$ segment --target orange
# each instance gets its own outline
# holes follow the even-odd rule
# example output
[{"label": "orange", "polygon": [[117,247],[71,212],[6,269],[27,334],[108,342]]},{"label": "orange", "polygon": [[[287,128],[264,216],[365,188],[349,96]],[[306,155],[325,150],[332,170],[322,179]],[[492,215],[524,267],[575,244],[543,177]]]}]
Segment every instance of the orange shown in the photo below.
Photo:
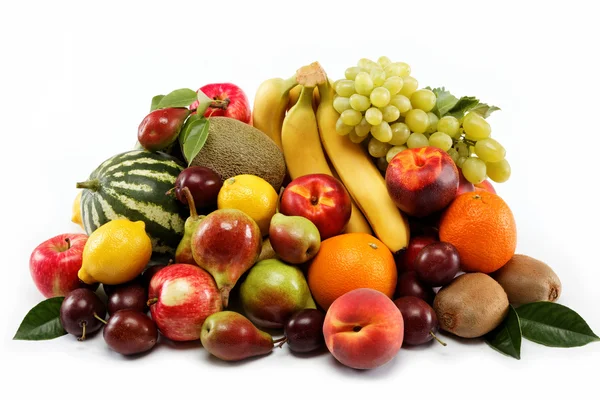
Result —
[{"label": "orange", "polygon": [[490,273],[496,271],[510,260],[515,253],[517,232],[514,217],[510,209],[503,199],[497,195],[486,191],[479,191],[465,193],[456,197],[444,212],[440,220],[439,235],[441,241],[448,242],[455,246],[459,254],[463,271],[476,272]]},{"label": "orange", "polygon": [[397,271],[392,253],[382,242],[373,236],[365,233],[348,233],[328,238],[322,242],[319,251],[312,261],[308,269],[308,284],[314,299],[326,311],[335,299],[352,290],[360,288],[369,288],[380,291],[389,297],[393,296],[397,281]]}]

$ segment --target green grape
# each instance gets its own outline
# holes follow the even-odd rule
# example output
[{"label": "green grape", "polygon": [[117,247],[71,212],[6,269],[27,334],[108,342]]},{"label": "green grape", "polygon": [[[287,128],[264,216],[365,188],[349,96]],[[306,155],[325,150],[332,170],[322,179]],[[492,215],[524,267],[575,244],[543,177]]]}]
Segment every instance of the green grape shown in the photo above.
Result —
[{"label": "green grape", "polygon": [[412,109],[412,106],[410,102],[409,98],[403,95],[394,95],[390,100],[390,104],[394,106],[399,110],[401,114],[406,114],[408,111]]},{"label": "green grape", "polygon": [[407,77],[403,77],[403,86],[399,93],[409,98],[411,97],[413,93],[417,90],[418,86],[418,81],[414,78],[410,76],[405,76]]},{"label": "green grape", "polygon": [[394,146],[390,148],[386,154],[386,160],[388,163],[399,153],[409,148],[406,146],[402,145],[400,146]]},{"label": "green grape", "polygon": [[371,156],[375,158],[383,157],[385,156],[387,152],[392,146],[386,143],[384,143],[378,140],[374,137],[372,137],[369,142],[368,145],[368,151]]},{"label": "green grape", "polygon": [[412,133],[409,137],[407,141],[407,145],[409,149],[424,147],[429,145],[429,142],[427,138],[424,134],[420,133]]},{"label": "green grape", "polygon": [[410,130],[406,124],[401,122],[391,124],[392,133],[392,137],[389,142],[391,144],[395,146],[404,145],[407,141],[411,133]]},{"label": "green grape", "polygon": [[370,70],[370,75],[373,81],[374,87],[378,87],[383,85],[386,79],[386,75],[383,69],[381,68],[374,68]]},{"label": "green grape", "polygon": [[458,153],[454,148],[450,148],[447,152],[455,163],[456,163],[459,158],[460,157]]},{"label": "green grape", "polygon": [[460,155],[457,161],[456,160],[456,164],[459,168],[463,168],[462,167],[464,163],[467,159],[467,157],[461,156]]},{"label": "green grape", "polygon": [[392,136],[392,132],[391,128],[387,122],[383,121],[382,120],[381,124],[372,126],[371,131],[372,136],[382,143],[387,143],[391,140]]},{"label": "green grape", "polygon": [[379,65],[383,68],[384,68],[388,65],[391,64],[391,60],[388,57],[384,56],[380,56],[377,61]]},{"label": "green grape", "polygon": [[458,142],[455,146],[456,149],[460,156],[461,157],[468,157],[470,154],[468,147],[468,145],[463,142]]},{"label": "green grape", "polygon": [[384,107],[389,104],[391,98],[390,93],[386,88],[382,87],[377,87],[372,90],[370,96],[370,100],[372,105],[376,107]]},{"label": "green grape", "polygon": [[365,136],[360,136],[356,133],[356,129],[353,129],[348,135],[351,142],[356,143],[360,143],[366,139],[367,138],[366,134]]},{"label": "green grape", "polygon": [[422,110],[418,109],[413,109],[408,111],[405,117],[405,122],[406,124],[412,132],[420,133],[424,133],[427,129],[429,125],[429,118],[426,112]]},{"label": "green grape", "polygon": [[395,76],[394,76],[387,78],[383,84],[383,88],[384,87],[391,93],[389,94],[393,96],[399,93],[403,86],[403,79],[399,77]]},{"label": "green grape", "polygon": [[400,116],[400,111],[396,107],[392,105],[389,105],[384,107],[381,111],[382,111],[383,120],[386,122],[393,122],[397,120]]},{"label": "green grape", "polygon": [[511,169],[510,165],[506,159],[502,159],[501,161],[497,162],[489,163],[491,162],[486,162],[486,166],[487,176],[493,181],[498,183],[502,183],[506,181],[510,178],[511,173]]},{"label": "green grape", "polygon": [[426,112],[431,111],[434,107],[436,103],[437,99],[435,94],[431,90],[425,89],[421,89],[416,91],[410,96],[411,103],[413,108],[422,110]]},{"label": "green grape", "polygon": [[371,125],[367,122],[365,118],[363,117],[360,122],[359,124],[354,127],[356,135],[363,137],[367,136],[371,129]]},{"label": "green grape", "polygon": [[392,76],[405,77],[410,75],[411,70],[409,65],[403,62],[396,62],[388,64],[385,68],[385,73],[388,78]]},{"label": "green grape", "polygon": [[351,108],[351,106],[349,98],[340,96],[338,96],[334,99],[333,104],[333,106],[336,111],[341,114],[342,112]]},{"label": "green grape", "polygon": [[351,107],[355,110],[362,112],[366,111],[371,105],[371,103],[369,97],[358,94],[352,94],[354,95],[350,96],[349,103],[350,107]]},{"label": "green grape", "polygon": [[343,112],[340,116],[340,118],[345,125],[351,126],[355,126],[359,124],[362,118],[362,114],[358,111],[352,109],[348,109]]},{"label": "green grape", "polygon": [[372,107],[365,111],[365,118],[368,123],[372,125],[378,125],[382,122],[383,118],[382,113],[378,108]]},{"label": "green grape", "polygon": [[430,134],[437,132],[437,126],[439,119],[436,114],[432,113],[433,112],[428,112],[427,114],[429,118],[429,125],[425,133]]},{"label": "green grape", "polygon": [[444,116],[438,121],[437,128],[438,131],[443,132],[447,134],[451,137],[457,137],[459,132],[460,125],[459,120],[452,116]]},{"label": "green grape", "polygon": [[503,146],[498,142],[495,139],[489,138],[477,141],[475,145],[475,154],[486,163],[493,163],[498,162],[505,158],[506,152]]},{"label": "green grape", "polygon": [[452,138],[445,133],[441,132],[434,132],[429,138],[429,144],[434,147],[436,147],[444,151],[447,151],[451,149],[453,143]]},{"label": "green grape", "polygon": [[355,87],[355,82],[350,80],[339,80],[336,84],[336,93],[340,96],[345,97],[349,97],[356,92]]},{"label": "green grape", "polygon": [[355,79],[355,88],[357,93],[362,95],[369,96],[374,86],[373,81],[369,73],[363,71],[358,73]]},{"label": "green grape", "polygon": [[474,140],[479,140],[484,139],[490,136],[491,132],[491,128],[488,122],[482,117],[478,114],[474,112],[470,112],[464,117],[462,125],[466,134],[467,135]]},{"label": "green grape", "polygon": [[349,80],[355,80],[356,77],[359,72],[361,72],[361,68],[359,67],[354,66],[346,69],[345,74],[345,78]]},{"label": "green grape", "polygon": [[388,165],[388,163],[385,157],[379,157],[381,158],[377,158],[376,163],[377,168],[382,172],[386,172]]},{"label": "green grape", "polygon": [[381,69],[380,65],[373,61],[369,59],[365,58],[362,58],[358,61],[357,66],[361,68],[369,71],[374,68],[376,67]]},{"label": "green grape", "polygon": [[342,135],[346,135],[350,133],[351,130],[352,132],[353,127],[351,126],[345,125],[342,121],[340,116],[336,122],[336,130],[338,134]]},{"label": "green grape", "polygon": [[481,160],[475,157],[470,157],[464,161],[461,167],[463,174],[468,181],[474,184],[481,183],[486,177],[486,164]]}]

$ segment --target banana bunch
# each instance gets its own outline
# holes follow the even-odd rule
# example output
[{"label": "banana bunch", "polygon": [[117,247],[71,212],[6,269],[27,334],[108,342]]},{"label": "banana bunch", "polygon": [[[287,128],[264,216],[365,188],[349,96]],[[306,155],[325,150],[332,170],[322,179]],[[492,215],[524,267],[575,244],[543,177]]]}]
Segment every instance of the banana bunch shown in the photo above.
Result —
[{"label": "banana bunch", "polygon": [[333,176],[343,182],[352,198],[352,214],[345,232],[362,232],[374,234],[395,253],[407,246],[409,238],[408,221],[389,197],[384,179],[363,148],[337,133],[335,127],[338,115],[333,106],[333,88],[321,66],[317,62],[299,69],[293,77],[287,80],[275,78],[262,83],[255,97],[253,122],[254,126],[266,133],[282,149],[290,178],[294,179],[302,175],[320,173]]}]

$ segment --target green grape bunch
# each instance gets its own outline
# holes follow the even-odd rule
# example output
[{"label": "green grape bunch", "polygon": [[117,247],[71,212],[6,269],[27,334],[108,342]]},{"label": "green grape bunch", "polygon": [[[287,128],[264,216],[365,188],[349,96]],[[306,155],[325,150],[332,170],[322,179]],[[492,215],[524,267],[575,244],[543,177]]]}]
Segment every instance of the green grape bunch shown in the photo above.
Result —
[{"label": "green grape bunch", "polygon": [[384,172],[392,158],[400,152],[408,149],[432,146],[447,152],[469,182],[477,184],[488,178],[498,183],[507,182],[511,173],[510,163],[505,159],[506,151],[498,141],[491,137],[491,127],[486,118],[500,108],[482,103],[476,98],[468,96],[457,98],[443,88],[419,88],[418,82],[411,74],[411,67],[406,62],[392,62],[388,57],[382,56],[376,62],[365,58],[360,59],[356,65],[346,69],[345,78],[334,82],[335,94],[333,105],[340,116],[336,124],[336,130],[341,135],[347,135],[353,143],[365,142],[366,148],[380,170]]}]

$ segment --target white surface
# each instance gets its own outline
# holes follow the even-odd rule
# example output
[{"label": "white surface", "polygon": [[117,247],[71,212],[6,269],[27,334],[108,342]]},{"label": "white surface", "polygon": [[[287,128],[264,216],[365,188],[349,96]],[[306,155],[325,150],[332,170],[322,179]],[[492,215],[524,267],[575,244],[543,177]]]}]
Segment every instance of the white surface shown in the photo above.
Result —
[{"label": "white surface", "polygon": [[42,299],[30,279],[27,258],[37,244],[59,233],[79,230],[69,221],[76,182],[83,179],[104,159],[131,148],[152,96],[185,86],[195,89],[210,82],[231,81],[243,87],[251,99],[260,82],[273,76],[288,77],[300,66],[318,60],[335,79],[360,58],[384,56],[408,62],[422,86],[445,86],[458,95],[474,95],[503,109],[490,118],[494,134],[507,148],[514,175],[497,189],[513,210],[518,226],[518,251],[547,261],[559,275],[565,288],[560,302],[578,311],[596,332],[600,334],[598,231],[597,186],[598,150],[597,95],[600,90],[598,78],[597,40],[600,35],[592,2],[496,2],[490,7],[481,2],[368,2],[335,6],[322,0],[262,5],[257,0],[239,5],[229,2],[147,3],[134,6],[124,2],[68,5],[57,2],[11,2],[0,10],[1,55],[0,70],[3,155],[0,169],[3,185],[0,210],[2,225],[1,329],[2,398],[26,393],[36,398],[178,398],[237,398],[383,398],[504,398],[579,398],[596,393],[600,343],[576,349],[551,349],[524,341],[521,362],[502,356],[479,342],[463,343],[445,336],[448,347],[434,345],[417,350],[402,350],[392,363],[374,371],[360,372],[341,367],[328,353],[315,358],[294,357],[285,347],[264,358],[232,365],[213,360],[197,344],[173,348],[161,346],[142,358],[125,359],[107,349],[100,335],[81,344],[70,336],[47,342],[19,342],[11,339],[25,313]]}]

